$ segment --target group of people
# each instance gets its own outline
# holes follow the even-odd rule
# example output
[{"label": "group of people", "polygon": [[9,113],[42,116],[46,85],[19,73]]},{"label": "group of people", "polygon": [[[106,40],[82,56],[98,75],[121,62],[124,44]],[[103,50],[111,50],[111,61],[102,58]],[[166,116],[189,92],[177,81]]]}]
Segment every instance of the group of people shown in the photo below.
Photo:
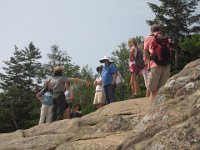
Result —
[{"label": "group of people", "polygon": [[[161,29],[159,25],[151,25],[151,34],[145,40],[143,45],[139,49],[135,39],[131,37],[128,41],[128,45],[130,49],[129,62],[129,69],[131,77],[130,81],[132,98],[137,97],[139,89],[137,78],[138,73],[143,73],[146,89],[146,96],[150,96],[152,102],[156,95],[159,88],[165,84],[170,75],[170,61],[166,57],[170,57],[171,60],[171,51],[169,39],[164,41],[162,37]],[[78,117],[82,116],[81,111],[80,113],[81,108],[80,104],[75,105],[75,109],[76,110],[72,111],[72,100],[74,99],[74,95],[72,90],[70,90],[70,83],[77,83],[81,82],[87,84],[85,85],[90,85],[90,82],[76,78],[72,78],[64,77],[62,73],[62,67],[58,64],[54,69],[54,74],[50,80],[45,83],[44,89],[40,91],[37,95],[38,99],[42,102],[41,113],[39,124],[46,122],[50,122],[67,118]],[[97,67],[96,70],[98,73],[96,80],[92,83],[95,88],[95,93],[93,103],[97,110],[105,105],[114,102],[114,94],[116,87],[116,81],[118,74],[117,68],[111,59],[107,56],[106,56],[99,60],[99,62],[104,64]],[[141,71],[137,64],[137,54],[140,49],[143,51],[143,55],[145,66]],[[168,43],[165,45],[162,43]]]},{"label": "group of people", "polygon": [[144,41],[140,49],[142,49],[145,66],[143,70],[139,70],[137,66],[136,59],[137,52],[139,49],[137,45],[136,41],[134,38],[130,38],[128,42],[128,45],[130,49],[129,65],[129,69],[131,73],[131,82],[130,82],[132,90],[132,95],[133,97],[137,96],[139,88],[138,87],[138,82],[136,77],[139,73],[140,72],[143,74],[146,88],[146,96],[150,96],[151,102],[153,101],[156,95],[159,88],[164,85],[170,76],[170,62],[172,58],[172,50],[170,46],[170,40],[169,38],[164,36],[164,35],[161,31],[161,26],[156,24],[155,24],[151,26],[151,35],[147,36]]},{"label": "group of people", "polygon": [[82,116],[81,109],[81,105],[77,103],[74,108],[73,110],[72,107],[72,102],[74,98],[74,96],[73,92],[70,87],[70,83],[85,83],[86,85],[90,85],[90,82],[76,78],[72,78],[64,77],[63,75],[63,71],[62,66],[58,65],[56,66],[55,66],[53,75],[51,79],[47,81],[44,85],[44,88],[36,95],[42,104],[40,117],[39,124],[45,123],[49,123],[54,121],[61,120],[65,118],[69,119],[70,118],[76,117],[80,117]]},{"label": "group of people", "polygon": [[112,103],[114,100],[114,94],[116,86],[117,72],[117,67],[114,65],[112,60],[107,56],[106,56],[103,58],[98,62],[103,63],[104,63],[104,66],[102,65],[96,68],[98,75],[96,79],[93,84],[96,88],[93,104],[97,107],[95,108],[98,109],[106,104]]},{"label": "group of people", "polygon": [[[151,26],[151,35],[146,37],[144,43],[140,47],[138,46],[135,38],[129,38],[128,45],[130,50],[129,59],[129,69],[131,76],[130,80],[131,92],[131,98],[134,98],[138,96],[139,89],[137,77],[140,73],[143,75],[146,88],[146,96],[150,98],[151,102],[153,101],[156,95],[159,88],[164,85],[170,76],[170,61],[172,57],[172,50],[170,47],[170,39],[165,37],[161,30],[160,25],[155,24]],[[104,63],[104,66],[102,65],[96,68],[98,75],[96,79],[93,84],[96,88],[96,91],[93,103],[96,107],[97,110],[99,108],[114,101],[114,92],[116,87],[117,69],[109,57],[105,56],[104,58],[100,60],[100,63]],[[143,69],[139,69],[137,62],[137,53],[141,50],[143,53],[144,65]]]}]

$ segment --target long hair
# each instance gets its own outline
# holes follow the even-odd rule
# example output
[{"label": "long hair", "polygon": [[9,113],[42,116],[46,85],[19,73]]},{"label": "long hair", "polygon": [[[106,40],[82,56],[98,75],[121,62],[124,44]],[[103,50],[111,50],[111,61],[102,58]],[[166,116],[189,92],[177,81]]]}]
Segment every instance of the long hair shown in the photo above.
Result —
[{"label": "long hair", "polygon": [[64,88],[66,91],[66,85],[68,85],[70,89],[71,84],[69,83],[71,82],[66,81],[68,82],[65,82],[65,88]]},{"label": "long hair", "polygon": [[135,38],[129,38],[129,40],[128,41],[134,44],[135,47],[137,47],[137,43]]},{"label": "long hair", "polygon": [[44,93],[47,91],[49,91],[53,93],[52,89],[50,88],[49,90],[48,86],[50,83],[49,79],[48,82],[47,80],[44,84]]}]

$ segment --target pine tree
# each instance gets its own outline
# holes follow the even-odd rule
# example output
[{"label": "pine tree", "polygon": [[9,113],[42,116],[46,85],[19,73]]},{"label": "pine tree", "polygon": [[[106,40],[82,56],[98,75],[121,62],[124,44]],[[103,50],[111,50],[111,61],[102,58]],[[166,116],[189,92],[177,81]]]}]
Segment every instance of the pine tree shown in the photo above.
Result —
[{"label": "pine tree", "polygon": [[38,70],[40,70],[42,64],[37,61],[41,58],[39,49],[35,48],[32,42],[27,49],[25,46],[25,50],[20,50],[15,46],[14,56],[9,58],[10,60],[4,62],[7,67],[3,67],[4,73],[0,73],[1,81],[0,86],[3,91],[0,96],[1,106],[6,114],[3,115],[7,117],[6,120],[1,120],[1,126],[5,127],[0,130],[2,132],[14,131],[14,130],[23,128],[27,128],[35,124],[36,124],[35,115],[38,115],[38,109],[34,107],[37,105],[35,95],[37,87]]},{"label": "pine tree", "polygon": [[51,50],[50,50],[51,52],[47,54],[48,60],[48,64],[45,64],[43,67],[43,69],[46,75],[50,76],[52,75],[52,71],[55,65],[59,64],[62,65],[63,69],[63,75],[69,77],[74,76],[78,77],[80,75],[79,73],[80,67],[77,65],[73,64],[71,58],[66,51],[64,51],[60,50],[58,46],[57,45],[53,45],[52,47],[51,45]]},{"label": "pine tree", "polygon": [[129,54],[130,52],[128,48],[126,43],[120,43],[122,44],[118,45],[118,49],[112,53],[112,59],[117,67],[121,75],[125,82],[123,84],[116,88],[115,96],[116,100],[121,100],[128,99],[131,94],[130,83],[130,72],[128,70],[129,66],[128,65]]}]

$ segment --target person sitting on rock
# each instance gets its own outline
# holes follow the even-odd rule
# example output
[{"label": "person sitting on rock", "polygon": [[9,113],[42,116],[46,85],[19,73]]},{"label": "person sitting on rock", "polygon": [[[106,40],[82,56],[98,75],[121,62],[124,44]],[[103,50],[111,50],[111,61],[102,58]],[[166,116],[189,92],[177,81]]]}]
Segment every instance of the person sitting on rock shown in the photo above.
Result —
[{"label": "person sitting on rock", "polygon": [[83,115],[82,116],[81,106],[78,102],[74,107],[75,108],[71,111],[70,116],[70,118],[82,117]]}]

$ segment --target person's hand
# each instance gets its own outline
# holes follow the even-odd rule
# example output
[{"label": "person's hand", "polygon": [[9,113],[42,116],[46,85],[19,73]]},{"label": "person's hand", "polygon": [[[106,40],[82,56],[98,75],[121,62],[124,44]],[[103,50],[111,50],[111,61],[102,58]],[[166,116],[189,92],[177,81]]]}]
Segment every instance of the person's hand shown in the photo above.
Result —
[{"label": "person's hand", "polygon": [[111,84],[113,85],[116,85],[116,81],[114,80],[113,79]]},{"label": "person's hand", "polygon": [[88,81],[85,80],[86,86],[88,87],[92,85],[92,83]]},{"label": "person's hand", "polygon": [[97,81],[94,81],[93,86],[97,86]]},{"label": "person's hand", "polygon": [[39,100],[40,104],[42,104],[43,98],[40,98]]}]

